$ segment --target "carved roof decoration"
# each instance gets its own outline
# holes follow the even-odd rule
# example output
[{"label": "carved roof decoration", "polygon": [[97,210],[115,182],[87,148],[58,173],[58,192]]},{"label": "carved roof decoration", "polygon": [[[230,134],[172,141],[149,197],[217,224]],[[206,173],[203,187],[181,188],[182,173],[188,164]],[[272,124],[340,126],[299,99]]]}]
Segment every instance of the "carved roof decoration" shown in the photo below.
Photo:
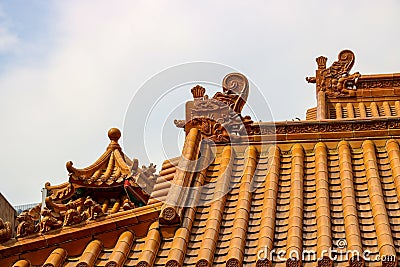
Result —
[{"label": "carved roof decoration", "polygon": [[143,165],[140,169],[138,159],[131,160],[123,153],[118,141],[121,136],[120,130],[113,128],[109,130],[108,135],[111,141],[106,150],[95,163],[86,168],[80,169],[74,167],[71,161],[67,162],[66,166],[69,173],[69,181],[59,185],[51,185],[49,182],[45,184],[48,194],[47,200],[49,204],[55,202],[65,201],[76,195],[78,190],[110,190],[119,191],[124,190],[129,196],[135,200],[136,204],[141,205],[146,204],[152,190],[157,175],[154,174],[156,170],[156,166],[151,164],[147,167]]},{"label": "carved roof decoration", "polygon": [[201,132],[203,137],[208,138],[218,143],[227,142],[236,138],[240,133],[242,129],[252,122],[249,116],[242,117],[241,112],[247,100],[249,92],[249,84],[247,79],[243,74],[237,73],[230,73],[225,76],[222,82],[222,92],[218,92],[211,98],[209,98],[204,87],[198,85],[191,89],[194,100],[188,103],[186,120],[175,120],[174,122],[177,127],[184,128],[187,134],[193,128],[198,128]]},{"label": "carved roof decoration", "polygon": [[11,223],[7,221],[3,221],[2,217],[1,219],[0,217],[0,243],[3,243],[11,239],[12,235],[12,225]]},{"label": "carved roof decoration", "polygon": [[108,133],[111,142],[108,146],[105,153],[93,164],[86,168],[80,169],[74,168],[72,162],[67,162],[67,169],[69,173],[69,181],[58,185],[45,184],[47,195],[44,208],[39,205],[20,214],[17,219],[19,223],[16,232],[16,238],[30,237],[39,233],[44,234],[51,231],[60,231],[69,226],[77,226],[86,227],[90,223],[106,218],[111,215],[146,205],[153,189],[154,183],[157,178],[155,165],[143,166],[139,169],[139,163],[137,159],[130,160],[122,151],[118,141],[122,134],[117,128],[111,128]]},{"label": "carved roof decoration", "polygon": [[153,188],[154,182],[157,177],[154,173],[156,172],[156,166],[151,164],[147,167],[145,166],[139,167],[139,162],[136,158],[132,160],[123,153],[118,141],[121,136],[121,132],[115,128],[111,128],[108,132],[110,143],[104,153],[91,165],[82,169],[75,168],[71,161],[67,162],[66,167],[69,173],[69,182],[53,186],[48,183],[45,186],[48,191],[48,203],[55,202],[65,201],[77,194],[79,189],[82,194],[82,189],[88,191],[97,191],[101,192],[105,190],[109,192],[113,191],[117,192],[123,190],[130,198],[136,204],[140,206],[146,204]]},{"label": "carved roof decoration", "polygon": [[316,59],[318,67],[315,77],[307,77],[306,80],[310,83],[315,83],[316,85],[317,93],[321,91],[326,93],[329,98],[358,97],[368,97],[391,96],[400,94],[400,73],[386,74],[361,74],[358,72],[351,74],[350,73],[355,61],[355,54],[349,50],[342,50],[338,56],[338,60],[333,63],[331,67],[326,68],[327,57],[321,56]]},{"label": "carved roof decoration", "polygon": [[53,201],[63,200],[69,198],[73,196],[75,192],[75,187],[70,183],[69,182],[63,183],[59,185],[51,185],[49,181],[44,185],[47,190],[50,199]]},{"label": "carved roof decoration", "polygon": [[315,77],[307,77],[306,80],[310,83],[315,83],[316,87],[317,107],[308,109],[306,119],[311,120],[330,119],[357,118],[364,119],[370,117],[383,117],[398,116],[397,107],[395,103],[399,101],[400,93],[400,73],[386,74],[361,74],[358,72],[350,73],[355,61],[355,56],[353,52],[349,50],[344,50],[339,53],[338,60],[333,63],[331,67],[326,67],[327,57],[321,56],[316,59],[318,67]]},{"label": "carved roof decoration", "polygon": [[318,67],[315,77],[307,77],[306,80],[310,83],[316,83],[317,92],[321,91],[325,92],[330,97],[355,96],[355,85],[357,80],[361,75],[357,72],[353,74],[350,74],[350,71],[354,64],[355,60],[355,56],[353,52],[349,50],[342,50],[338,56],[338,60],[333,63],[330,67],[326,68],[327,58],[323,56],[321,56],[316,59]]},{"label": "carved roof decoration", "polygon": [[109,129],[108,135],[111,141],[105,153],[102,154],[98,160],[88,167],[81,169],[75,168],[71,161],[67,162],[66,167],[69,173],[71,183],[79,184],[81,185],[98,187],[99,186],[116,186],[124,183],[124,179],[131,175],[131,168],[134,162],[131,160],[123,153],[118,141],[121,136],[121,132],[115,128]]},{"label": "carved roof decoration", "polygon": [[[376,92],[376,89],[390,88],[400,88],[400,73],[395,73],[391,74],[382,74],[364,75],[360,76],[356,84],[357,89],[372,89]],[[398,92],[399,91],[394,92],[397,94]]]}]

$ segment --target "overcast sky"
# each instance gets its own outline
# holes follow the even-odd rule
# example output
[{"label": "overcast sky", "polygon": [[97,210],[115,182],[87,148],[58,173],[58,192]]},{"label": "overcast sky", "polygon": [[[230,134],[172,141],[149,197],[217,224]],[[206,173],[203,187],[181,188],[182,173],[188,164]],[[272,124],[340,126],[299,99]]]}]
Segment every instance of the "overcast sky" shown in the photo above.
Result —
[{"label": "overcast sky", "polygon": [[[275,120],[290,120],[296,117],[305,118],[305,110],[315,105],[314,86],[305,83],[305,77],[313,75],[316,68],[315,58],[320,55],[327,55],[329,66],[342,49],[352,49],[356,55],[356,63],[353,70],[363,73],[383,73],[400,72],[399,28],[400,24],[400,1],[248,1],[224,0],[214,1],[148,1],[72,1],[8,0],[0,2],[0,119],[1,123],[0,190],[14,205],[40,201],[40,190],[47,181],[57,185],[68,180],[65,162],[72,160],[77,167],[85,167],[97,160],[108,144],[107,132],[110,127],[123,128],[126,111],[135,93],[147,79],[167,68],[182,63],[197,61],[217,62],[241,71],[254,82],[266,97]],[[149,158],[160,166],[165,156],[157,153]],[[129,157],[135,157],[134,147],[129,149]],[[188,88],[187,99],[191,97]]]}]

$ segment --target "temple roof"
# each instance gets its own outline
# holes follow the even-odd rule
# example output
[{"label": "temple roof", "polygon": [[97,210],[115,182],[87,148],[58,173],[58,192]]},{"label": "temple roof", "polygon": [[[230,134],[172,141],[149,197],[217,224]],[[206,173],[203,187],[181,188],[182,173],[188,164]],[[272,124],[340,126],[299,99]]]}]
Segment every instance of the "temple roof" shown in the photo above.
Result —
[{"label": "temple roof", "polygon": [[[152,190],[157,175],[152,175],[155,171],[155,167],[152,163],[149,167],[143,166],[140,169],[138,159],[131,160],[123,153],[118,141],[121,136],[121,132],[115,128],[111,128],[108,132],[108,136],[111,141],[106,150],[92,165],[82,169],[75,168],[71,161],[67,162],[66,167],[69,173],[69,181],[58,185],[51,185],[49,182],[44,185],[48,192],[47,203],[65,201],[77,195],[77,189],[81,193],[84,191],[98,192],[107,191],[126,191],[134,200],[138,204],[142,205],[146,204]],[[115,193],[109,196],[116,198]]]},{"label": "temple roof", "polygon": [[[347,242],[347,248],[362,251],[369,250],[371,259],[381,255],[395,255],[400,252],[400,173],[398,167],[400,163],[399,140],[382,138],[374,141],[328,141],[313,143],[288,143],[263,147],[256,145],[219,146],[212,164],[205,170],[192,176],[194,182],[204,180],[196,198],[203,203],[184,210],[179,224],[169,236],[165,225],[160,225],[157,214],[162,214],[163,208],[160,202],[121,214],[113,220],[112,228],[106,221],[96,226],[114,231],[103,235],[93,226],[82,231],[94,232],[94,238],[86,238],[87,234],[77,232],[73,234],[79,241],[73,246],[64,238],[58,237],[59,244],[51,242],[52,235],[38,239],[48,238],[46,249],[46,257],[42,259],[31,258],[27,252],[18,257],[31,259],[32,265],[38,265],[58,259],[60,266],[71,266],[88,260],[96,266],[115,266],[106,264],[112,261],[124,262],[124,266],[208,266],[225,266],[227,262],[233,262],[234,266],[254,266],[258,260],[257,253],[266,247],[284,251],[288,248],[301,251],[312,250],[318,252],[329,247],[344,253],[345,249],[343,242]],[[348,266],[348,258],[343,257],[335,262],[335,266]],[[316,266],[316,259],[305,259],[302,266]],[[273,266],[285,266],[286,262],[273,257]],[[147,223],[149,228],[138,227],[132,218]],[[65,251],[65,257],[54,251],[57,247]],[[381,262],[367,262],[367,266],[380,266]],[[149,212],[155,212],[149,217],[139,219]],[[21,248],[27,248],[26,240],[22,240]],[[32,250],[36,246],[31,242],[29,246]],[[112,241],[106,241],[106,236],[112,237]],[[4,248],[0,247],[0,253],[5,253]],[[219,194],[228,188],[227,194]]]},{"label": "temple roof", "polygon": [[85,168],[81,169],[73,167],[73,163],[71,161],[67,162],[66,167],[69,173],[71,183],[79,184],[87,186],[106,186],[106,187],[123,184],[125,178],[132,174],[130,169],[134,163],[123,153],[118,141],[121,136],[121,132],[117,128],[112,128],[108,133],[111,142],[104,153],[91,165]]},{"label": "temple roof", "polygon": [[[228,266],[287,267],[378,266],[397,267],[400,251],[400,119],[396,110],[396,101],[400,101],[400,95],[377,97],[375,102],[385,105],[384,112],[388,111],[385,101],[389,101],[390,116],[323,117],[318,120],[256,123],[247,116],[242,116],[241,111],[249,91],[247,79],[243,75],[235,73],[226,75],[223,81],[223,91],[208,99],[202,86],[195,86],[192,91],[194,99],[187,104],[187,118],[174,122],[179,127],[185,128],[186,136],[181,156],[165,161],[152,189],[147,205],[122,211],[117,199],[114,205],[119,211],[87,222],[11,240],[0,245],[0,266],[24,266],[67,267],[74,266],[195,267]],[[388,77],[376,75],[365,78],[358,73],[349,74],[354,61],[354,54],[346,49],[339,54],[339,60],[326,69],[326,58],[317,59],[319,73],[308,81],[317,83],[318,115],[326,115],[332,104],[352,103],[353,108],[362,103],[372,103],[371,95],[363,95],[361,90],[372,92],[376,81]],[[51,197],[60,200],[75,194],[75,182],[78,187],[90,186],[88,192],[98,187],[103,190],[117,182],[115,169],[121,176],[125,165],[131,172],[137,164],[126,160],[117,142],[119,136],[115,131],[110,134],[111,144],[101,158],[88,168],[79,170],[69,166],[70,182],[59,186],[51,186]],[[393,75],[390,84],[382,84],[386,93],[389,86],[397,86],[397,76]],[[75,200],[75,204],[84,207],[82,197]],[[133,173],[145,175],[146,167]],[[339,79],[334,83],[320,78]]]}]

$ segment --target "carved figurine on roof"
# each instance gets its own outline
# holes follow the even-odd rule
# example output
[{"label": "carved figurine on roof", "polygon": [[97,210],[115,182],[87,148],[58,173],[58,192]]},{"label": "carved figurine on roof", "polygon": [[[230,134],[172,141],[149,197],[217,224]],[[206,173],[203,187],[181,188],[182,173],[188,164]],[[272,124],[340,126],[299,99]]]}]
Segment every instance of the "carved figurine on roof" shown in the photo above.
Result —
[{"label": "carved figurine on roof", "polygon": [[[139,163],[137,159],[131,160],[123,153],[118,141],[121,136],[121,132],[117,128],[113,128],[108,131],[108,136],[111,141],[106,150],[97,161],[88,167],[81,169],[75,168],[71,161],[67,162],[66,167],[69,174],[69,181],[60,185],[51,186],[49,182],[44,186],[47,190],[46,205],[41,211],[40,205],[20,215],[18,219],[19,223],[17,233],[17,237],[23,237],[38,232],[44,233],[59,228],[88,222],[113,213],[146,205],[157,177],[156,173],[156,166],[152,164],[139,168]],[[43,217],[39,221],[39,215]],[[39,211],[33,212],[35,208]]]},{"label": "carved figurine on roof", "polygon": [[22,213],[17,216],[17,220],[18,224],[16,231],[16,237],[19,238],[27,236],[34,233],[36,229],[35,226],[35,222],[33,216],[27,211],[23,211]]},{"label": "carved figurine on roof", "polygon": [[356,96],[356,87],[355,87],[357,80],[361,75],[357,72],[353,74],[350,74],[350,71],[354,64],[355,60],[355,56],[353,52],[349,50],[342,50],[338,56],[338,60],[333,63],[331,67],[327,68],[326,67],[327,58],[323,56],[318,57],[316,60],[318,65],[318,69],[316,72],[316,77],[307,77],[306,80],[310,83],[316,83],[317,92],[321,91],[325,92],[328,97],[335,97]]},{"label": "carved figurine on roof", "polygon": [[191,128],[198,128],[201,132],[204,138],[208,138],[216,142],[227,142],[238,137],[245,127],[252,123],[250,116],[242,117],[241,112],[247,100],[249,92],[249,84],[247,78],[243,75],[239,73],[230,73],[224,77],[222,84],[222,92],[218,92],[210,99],[205,93],[206,89],[199,85],[191,89],[194,100],[187,103],[186,120],[174,120],[175,125],[180,128],[184,128],[187,134]]},{"label": "carved figurine on roof", "polygon": [[4,222],[3,219],[0,218],[0,243],[3,243],[11,239],[12,235],[12,227],[10,222]]}]

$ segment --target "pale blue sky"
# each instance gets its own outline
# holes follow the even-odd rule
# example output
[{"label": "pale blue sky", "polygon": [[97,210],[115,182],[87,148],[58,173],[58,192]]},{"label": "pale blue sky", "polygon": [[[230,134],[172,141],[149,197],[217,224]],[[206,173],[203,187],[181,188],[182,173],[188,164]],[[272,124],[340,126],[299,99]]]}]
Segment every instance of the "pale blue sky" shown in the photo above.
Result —
[{"label": "pale blue sky", "polygon": [[[400,1],[347,1],[242,1],[232,0],[210,1],[125,1],[111,2],[102,0],[40,1],[0,0],[0,112],[2,151],[0,158],[1,191],[14,205],[40,201],[40,188],[48,181],[56,185],[68,179],[64,163],[72,159],[76,167],[84,167],[95,161],[108,145],[107,130],[111,127],[123,127],[126,110],[137,89],[148,79],[165,68],[185,62],[200,61],[219,62],[241,71],[256,84],[267,98],[275,120],[290,120],[295,117],[304,118],[306,109],[315,105],[314,87],[305,82],[305,77],[313,75],[316,67],[315,58],[320,55],[328,56],[330,64],[342,49],[352,49],[356,55],[356,63],[352,71],[367,73],[400,72],[399,32],[400,18]],[[157,151],[149,151],[151,160],[160,165],[165,156]],[[130,157],[135,157],[135,147],[124,148]],[[255,102],[250,91],[249,103]],[[188,87],[185,97],[191,98]],[[149,102],[155,97],[150,95]]]}]

